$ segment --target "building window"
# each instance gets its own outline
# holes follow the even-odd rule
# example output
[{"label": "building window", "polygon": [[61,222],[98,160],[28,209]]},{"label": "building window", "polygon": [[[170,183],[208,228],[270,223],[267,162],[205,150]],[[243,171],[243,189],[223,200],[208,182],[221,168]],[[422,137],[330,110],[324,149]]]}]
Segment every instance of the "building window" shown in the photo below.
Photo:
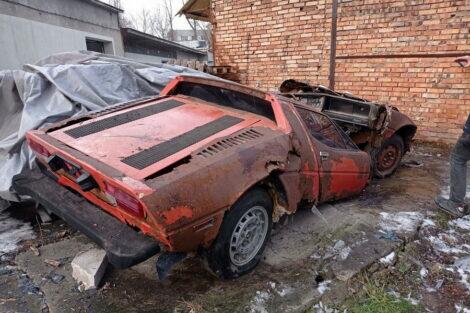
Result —
[{"label": "building window", "polygon": [[90,39],[86,39],[86,46],[88,51],[92,51],[101,53],[105,53],[105,48],[104,43],[105,42],[96,40]]}]

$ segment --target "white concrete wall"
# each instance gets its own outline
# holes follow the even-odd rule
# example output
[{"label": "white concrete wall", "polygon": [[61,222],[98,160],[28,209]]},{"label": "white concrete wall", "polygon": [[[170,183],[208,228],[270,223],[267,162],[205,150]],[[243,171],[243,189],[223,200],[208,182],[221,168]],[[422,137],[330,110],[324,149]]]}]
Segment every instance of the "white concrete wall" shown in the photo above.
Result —
[{"label": "white concrete wall", "polygon": [[168,60],[167,58],[163,58],[158,56],[154,56],[142,54],[126,52],[124,53],[124,57],[129,58],[135,60],[139,62],[150,63],[162,63],[162,60]]},{"label": "white concrete wall", "polygon": [[114,54],[115,51],[113,38],[86,32],[43,23],[14,16],[0,14],[0,70],[7,69],[21,69],[22,65],[26,63],[34,63],[40,59],[55,53],[79,50],[86,50],[86,38],[96,39],[108,42],[105,45],[106,53]]}]

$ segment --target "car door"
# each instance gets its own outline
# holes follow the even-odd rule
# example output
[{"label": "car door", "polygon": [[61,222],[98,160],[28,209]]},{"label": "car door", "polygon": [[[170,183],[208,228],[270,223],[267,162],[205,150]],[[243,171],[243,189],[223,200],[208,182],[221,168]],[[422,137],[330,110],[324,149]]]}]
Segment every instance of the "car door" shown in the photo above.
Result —
[{"label": "car door", "polygon": [[327,116],[303,106],[297,106],[296,108],[308,132],[315,147],[316,156],[319,163],[319,201],[323,202],[347,197],[358,193],[364,188],[368,181],[370,173],[370,158],[368,154],[358,149],[348,136]]}]

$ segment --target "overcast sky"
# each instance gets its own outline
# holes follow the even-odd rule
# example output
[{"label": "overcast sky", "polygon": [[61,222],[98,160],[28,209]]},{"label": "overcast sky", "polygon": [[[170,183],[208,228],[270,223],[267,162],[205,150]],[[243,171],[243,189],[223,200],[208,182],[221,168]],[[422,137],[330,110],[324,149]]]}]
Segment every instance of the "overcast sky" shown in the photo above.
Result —
[{"label": "overcast sky", "polygon": [[[149,9],[154,9],[159,6],[163,6],[164,0],[121,0],[122,7],[126,14],[133,15],[138,15],[142,8]],[[177,29],[190,29],[190,28],[186,21],[185,17],[176,17],[174,21],[175,21],[174,28]],[[171,0],[174,13],[175,15],[183,5],[183,0]]]}]

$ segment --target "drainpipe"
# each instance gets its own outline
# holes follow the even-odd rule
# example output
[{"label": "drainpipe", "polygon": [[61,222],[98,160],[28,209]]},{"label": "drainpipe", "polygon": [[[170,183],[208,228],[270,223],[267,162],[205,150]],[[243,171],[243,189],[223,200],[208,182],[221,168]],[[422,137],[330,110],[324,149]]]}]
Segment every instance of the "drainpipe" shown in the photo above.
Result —
[{"label": "drainpipe", "polygon": [[336,54],[337,32],[337,16],[338,4],[338,0],[332,0],[332,15],[331,28],[330,49],[330,53],[329,76],[329,88],[333,90],[334,90],[335,86],[335,78],[336,58]]},{"label": "drainpipe", "polygon": [[216,60],[216,38],[215,34],[217,26],[217,24],[215,16],[215,4],[214,6],[211,0],[209,3],[209,22],[211,25],[211,45],[213,61],[213,65],[217,67]]}]

